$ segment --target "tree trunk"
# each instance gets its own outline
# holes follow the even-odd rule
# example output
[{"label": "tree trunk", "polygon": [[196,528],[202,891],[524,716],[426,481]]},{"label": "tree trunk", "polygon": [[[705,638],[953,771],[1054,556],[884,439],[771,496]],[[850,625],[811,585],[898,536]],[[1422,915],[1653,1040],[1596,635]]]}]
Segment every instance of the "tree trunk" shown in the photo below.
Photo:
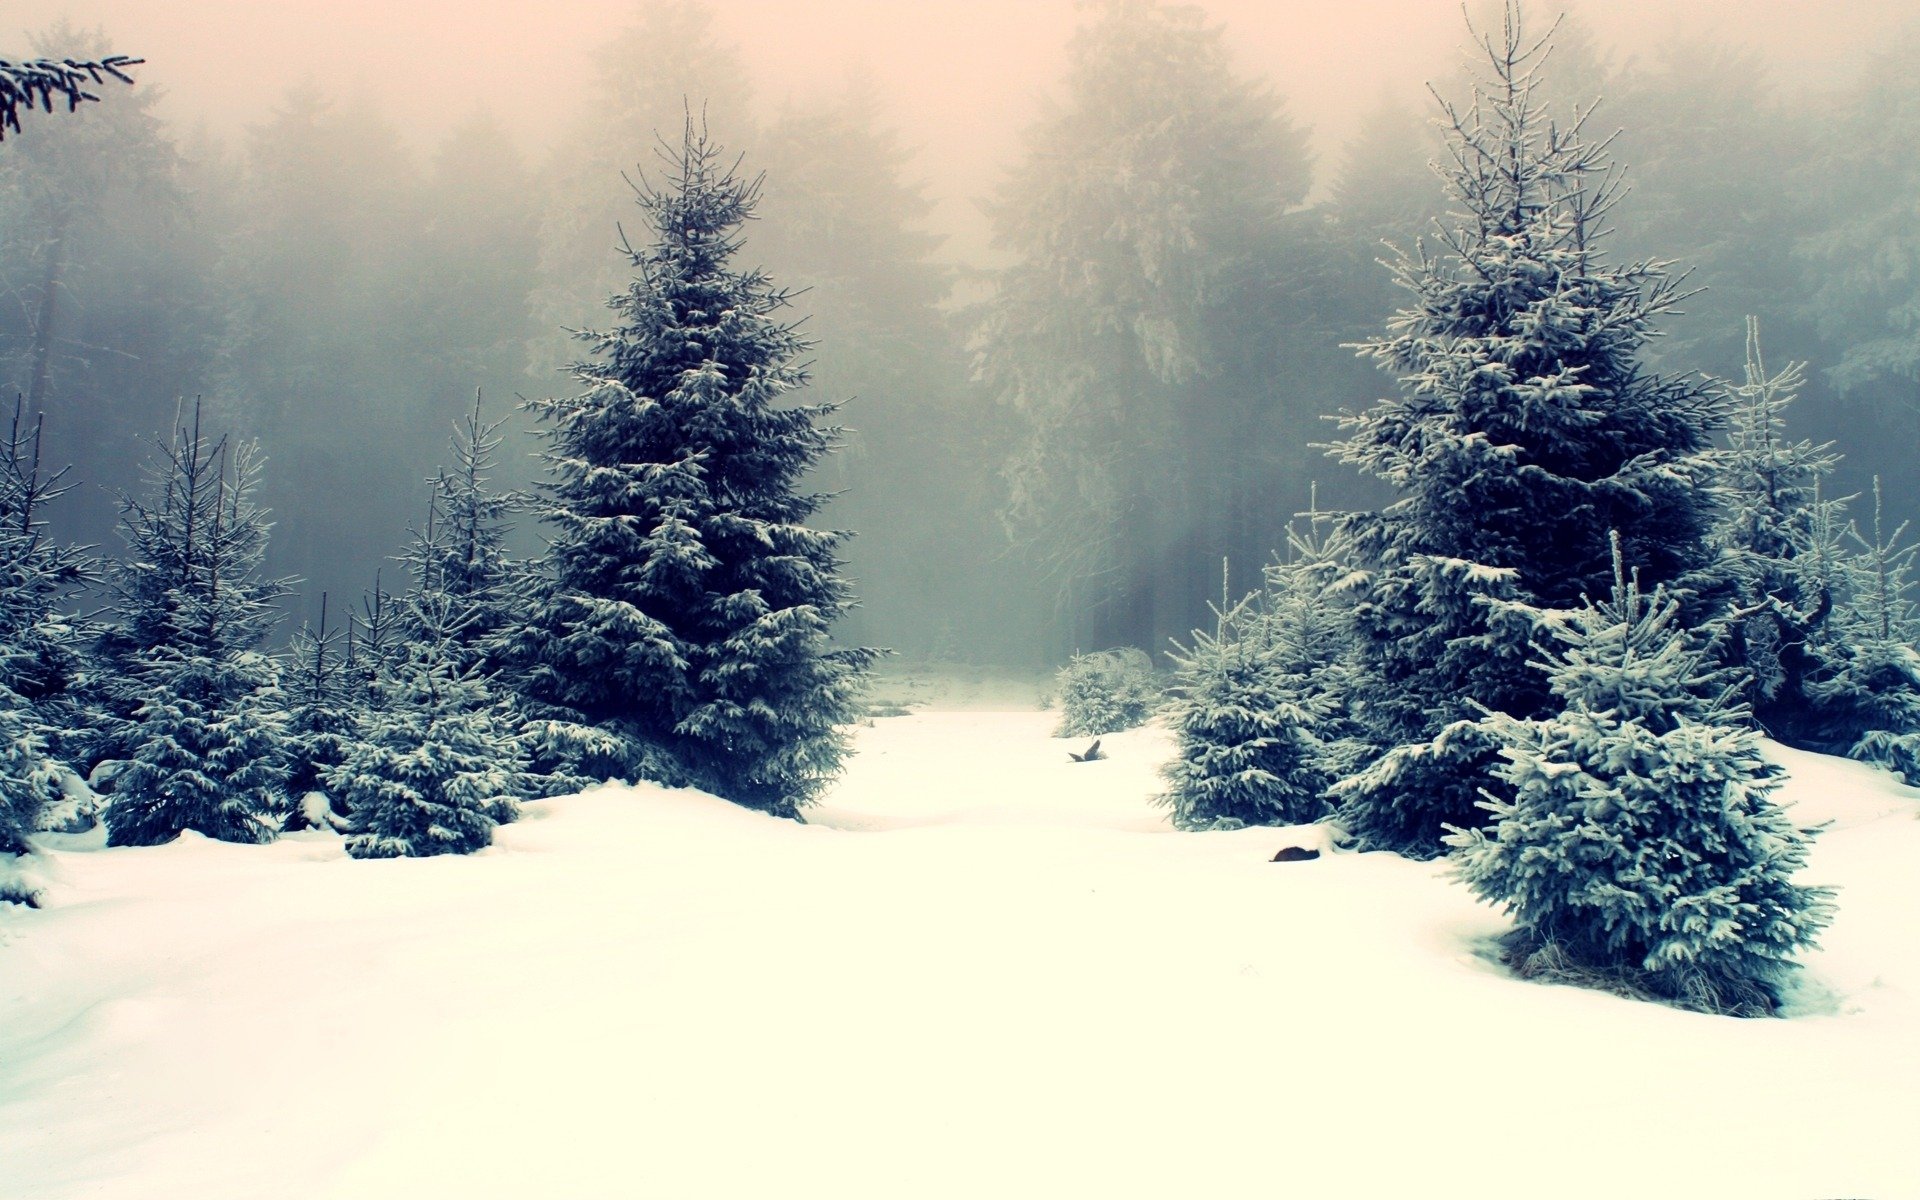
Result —
[{"label": "tree trunk", "polygon": [[64,267],[68,214],[63,205],[56,213],[48,246],[46,268],[33,337],[32,375],[28,400],[28,412],[44,412],[50,381],[54,323],[57,315],[57,299]]}]

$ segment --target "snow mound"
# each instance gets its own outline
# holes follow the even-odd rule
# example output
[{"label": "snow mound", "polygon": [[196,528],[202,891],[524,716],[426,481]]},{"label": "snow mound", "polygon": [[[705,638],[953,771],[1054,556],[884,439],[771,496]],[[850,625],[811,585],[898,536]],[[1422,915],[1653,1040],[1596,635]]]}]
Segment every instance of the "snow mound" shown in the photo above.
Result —
[{"label": "snow mound", "polygon": [[1796,776],[1784,793],[1802,822],[1831,821],[1808,874],[1841,886],[1840,912],[1790,1020],[1733,1021],[1513,979],[1482,953],[1503,922],[1432,864],[1337,851],[1307,863],[1270,864],[1281,845],[1326,846],[1319,828],[1175,834],[1152,801],[1170,740],[1155,727],[1105,738],[1106,761],[1073,765],[1048,713],[966,712],[889,718],[859,731],[850,773],[801,826],[689,791],[615,785],[536,805],[474,857],[355,862],[323,831],[251,848],[187,837],[160,848],[107,850],[91,835],[52,836],[42,877],[47,908],[0,912],[0,1194],[11,1200],[721,1196],[1806,1196],[1920,1194],[1910,1143],[1912,1079],[1920,1078],[1917,795],[1871,769],[1776,749]]}]

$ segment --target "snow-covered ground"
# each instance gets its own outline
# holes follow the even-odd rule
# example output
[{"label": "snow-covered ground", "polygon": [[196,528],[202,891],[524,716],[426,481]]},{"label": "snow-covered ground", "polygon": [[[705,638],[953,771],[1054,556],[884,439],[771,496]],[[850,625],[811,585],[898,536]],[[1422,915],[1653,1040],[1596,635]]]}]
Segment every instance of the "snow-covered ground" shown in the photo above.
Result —
[{"label": "snow-covered ground", "polygon": [[1716,1018],[1506,977],[1484,954],[1503,922],[1432,865],[1354,853],[1274,865],[1277,847],[1320,840],[1318,829],[1179,835],[1149,803],[1169,740],[1153,729],[1107,738],[1108,761],[1070,765],[1045,713],[968,711],[885,718],[861,732],[850,774],[805,826],[767,819],[697,793],[614,787],[535,806],[487,852],[469,859],[357,862],[321,833],[245,848],[189,837],[163,848],[110,850],[74,837],[42,865],[48,908],[0,911],[0,1197],[11,1200],[573,1197],[1840,1197],[1920,1197],[1920,935],[1920,805],[1912,793],[1859,765],[1782,751],[1801,820],[1832,820],[1808,876],[1842,885],[1841,910],[1785,1021]]}]

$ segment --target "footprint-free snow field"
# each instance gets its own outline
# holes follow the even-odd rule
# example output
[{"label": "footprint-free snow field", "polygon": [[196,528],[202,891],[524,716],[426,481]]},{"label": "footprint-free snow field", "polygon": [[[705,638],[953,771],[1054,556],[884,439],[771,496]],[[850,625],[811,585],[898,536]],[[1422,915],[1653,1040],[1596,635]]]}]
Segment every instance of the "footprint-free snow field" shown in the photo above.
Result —
[{"label": "footprint-free snow field", "polygon": [[616,786],[537,805],[475,858],[354,862],[330,835],[300,834],[260,848],[186,838],[161,848],[103,850],[94,836],[57,839],[39,867],[47,908],[0,910],[0,1197],[13,1200],[575,1197],[1920,1197],[1920,1160],[1911,1152],[1920,1066],[1920,804],[1880,772],[1782,750],[1798,819],[1829,822],[1807,877],[1841,886],[1839,917],[1805,971],[1788,1020],[1735,1021],[1510,979],[1486,954],[1503,921],[1432,864],[1330,851],[1312,862],[1269,863],[1282,845],[1324,845],[1319,828],[1177,834],[1151,802],[1169,738],[1151,729],[1106,738],[1107,760],[1074,765],[1044,712],[889,717],[861,730],[848,775],[804,825],[769,819],[695,792]]}]

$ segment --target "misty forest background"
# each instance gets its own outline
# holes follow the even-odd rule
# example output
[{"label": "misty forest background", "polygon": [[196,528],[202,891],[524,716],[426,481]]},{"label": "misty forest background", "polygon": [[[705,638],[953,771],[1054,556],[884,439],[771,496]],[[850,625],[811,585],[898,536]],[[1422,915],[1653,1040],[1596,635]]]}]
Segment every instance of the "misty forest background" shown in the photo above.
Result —
[{"label": "misty forest background", "polygon": [[[259,441],[267,459],[258,498],[274,513],[266,573],[303,580],[280,632],[353,608],[427,512],[426,478],[449,459],[449,434],[480,392],[485,416],[510,422],[500,484],[526,486],[539,472],[519,400],[568,390],[562,368],[582,355],[564,330],[595,326],[629,270],[617,228],[642,238],[628,178],[658,169],[656,132],[677,136],[689,104],[766,185],[742,255],[795,293],[790,314],[814,341],[811,399],[846,400],[847,447],[822,463],[816,485],[840,493],[820,520],[859,533],[847,550],[861,603],[838,636],[923,657],[1032,668],[1107,645],[1159,649],[1210,620],[1223,557],[1250,587],[1317,485],[1321,509],[1376,505],[1379,484],[1325,458],[1326,414],[1365,408],[1394,384],[1353,350],[1400,307],[1381,241],[1410,246],[1446,203],[1429,163],[1440,147],[1427,110],[1381,104],[1337,154],[1315,157],[1280,80],[1238,70],[1222,29],[1194,10],[1143,8],[1148,26],[1088,19],[1038,122],[1006,133],[1003,173],[981,190],[995,240],[988,260],[957,267],[944,255],[915,153],[875,84],[855,74],[823,99],[770,105],[703,4],[643,4],[583,72],[576,115],[536,157],[479,107],[421,154],[373,98],[296,83],[260,101],[250,132],[234,143],[159,117],[163,62],[73,113],[25,124],[0,158],[0,384],[47,417],[41,455],[82,483],[47,513],[56,537],[118,553],[121,501],[194,396],[211,426]],[[1892,517],[1920,517],[1911,449],[1920,439],[1920,77],[1920,23],[1875,48],[1842,85],[1811,88],[1725,37],[1607,54],[1575,17],[1560,27],[1546,81],[1556,105],[1606,98],[1593,126],[1612,130],[1633,191],[1615,212],[1611,259],[1676,259],[1703,288],[1653,345],[1649,369],[1740,378],[1749,313],[1759,318],[1771,357],[1811,362],[1792,434],[1840,443],[1842,492],[1865,491],[1879,474]],[[33,56],[88,59],[128,50],[107,31],[60,24],[32,38]],[[523,522],[521,552],[538,553],[538,533]]]}]

